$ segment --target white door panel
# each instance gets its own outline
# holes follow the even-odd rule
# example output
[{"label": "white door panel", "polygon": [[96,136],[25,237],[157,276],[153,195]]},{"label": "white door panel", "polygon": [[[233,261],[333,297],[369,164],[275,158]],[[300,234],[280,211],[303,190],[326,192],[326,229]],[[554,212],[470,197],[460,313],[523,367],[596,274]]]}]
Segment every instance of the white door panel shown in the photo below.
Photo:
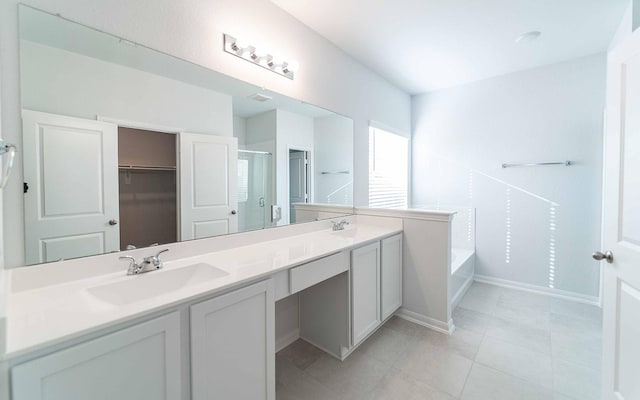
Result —
[{"label": "white door panel", "polygon": [[306,169],[307,161],[305,156],[305,152],[301,151],[291,152],[289,158],[290,188],[290,202],[293,203],[300,202],[304,203],[307,199],[307,176]]},{"label": "white door panel", "polygon": [[218,220],[201,222],[193,222],[193,238],[195,239],[208,237],[222,235],[230,232],[229,226],[229,222],[226,218],[222,220]]},{"label": "white door panel", "polygon": [[11,375],[13,400],[168,400],[180,399],[183,385],[182,376],[180,318],[179,312],[174,312],[74,346],[23,363],[12,368]]},{"label": "white door panel", "polygon": [[351,255],[351,291],[352,317],[352,345],[356,345],[366,338],[381,323],[380,302],[380,245],[378,241],[369,245],[352,250]]},{"label": "white door panel", "polygon": [[232,137],[225,137],[213,135],[182,132],[180,138],[180,240],[196,239],[230,233],[237,232],[237,139]]},{"label": "white door panel", "polygon": [[41,240],[41,253],[43,262],[50,262],[63,259],[82,257],[88,254],[101,254],[105,252],[104,244],[105,240],[104,232],[98,232],[96,233],[91,233],[44,239]]},{"label": "white door panel", "polygon": [[602,262],[604,270],[603,373],[603,400],[640,399],[640,382],[637,375],[640,370],[640,253],[640,31],[636,31],[632,36],[609,54],[607,88],[607,114],[605,145],[604,198],[604,249],[613,252],[613,263]]},{"label": "white door panel", "polygon": [[117,220],[119,216],[117,152],[117,128],[115,124],[27,110],[23,110],[24,179],[30,187],[24,196],[25,212],[25,239],[26,263],[30,264],[91,255],[119,250],[119,230],[117,225],[110,225],[108,220]]},{"label": "white door panel", "polygon": [[402,304],[402,233],[394,236],[381,240],[381,264],[380,268],[381,288],[380,299],[381,297],[381,306],[382,320],[389,318]]},{"label": "white door panel", "polygon": [[194,305],[190,306],[192,400],[220,399],[225,400],[275,400],[275,323],[274,288],[271,279],[251,285]]}]

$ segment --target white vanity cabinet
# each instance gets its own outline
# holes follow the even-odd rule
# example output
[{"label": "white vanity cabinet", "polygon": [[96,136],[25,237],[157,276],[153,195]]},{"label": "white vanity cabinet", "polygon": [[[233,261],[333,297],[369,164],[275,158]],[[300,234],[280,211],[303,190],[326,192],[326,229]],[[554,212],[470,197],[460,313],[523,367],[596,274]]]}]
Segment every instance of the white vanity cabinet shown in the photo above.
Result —
[{"label": "white vanity cabinet", "polygon": [[[396,234],[357,248],[302,265],[290,270],[292,293],[299,291],[299,325],[300,337],[340,359],[344,359],[402,305],[402,234]],[[311,279],[319,276],[323,279]]]},{"label": "white vanity cabinet", "polygon": [[[275,400],[275,344],[274,287],[271,278],[186,307],[168,314],[57,352],[16,365],[11,370],[12,400],[181,400],[186,388],[182,385],[191,385],[192,400],[221,400],[234,399]],[[191,360],[191,383],[183,379],[182,360],[189,355]],[[186,318],[185,312],[189,313],[190,324],[180,322]],[[188,343],[181,338],[190,337],[190,351]]]},{"label": "white vanity cabinet", "polygon": [[380,285],[381,289],[381,318],[383,321],[390,317],[402,304],[402,234],[398,234],[393,236],[386,238],[381,241],[381,281]]},{"label": "white vanity cabinet", "polygon": [[266,280],[194,305],[190,307],[191,333],[191,356],[192,400],[226,400],[230,399],[275,400],[275,337],[274,292],[272,280]]},{"label": "white vanity cabinet", "polygon": [[371,244],[352,250],[351,255],[351,308],[352,330],[352,345],[356,346],[381,324],[380,303],[380,242],[376,242]]},{"label": "white vanity cabinet", "polygon": [[391,316],[402,304],[402,234],[398,234],[366,246],[351,250],[351,307],[352,329],[352,346],[356,346],[360,343],[385,320]]},{"label": "white vanity cabinet", "polygon": [[176,400],[181,398],[181,368],[180,319],[178,311],[166,315],[31,361],[19,365],[11,369],[12,400],[114,400]]}]

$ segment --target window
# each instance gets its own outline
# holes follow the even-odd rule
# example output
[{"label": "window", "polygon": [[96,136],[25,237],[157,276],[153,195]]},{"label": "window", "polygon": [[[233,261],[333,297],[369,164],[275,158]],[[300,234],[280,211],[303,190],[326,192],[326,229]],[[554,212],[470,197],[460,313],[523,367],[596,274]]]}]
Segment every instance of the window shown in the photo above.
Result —
[{"label": "window", "polygon": [[407,207],[408,203],[408,139],[404,137],[370,126],[369,135],[369,207],[398,208]]}]

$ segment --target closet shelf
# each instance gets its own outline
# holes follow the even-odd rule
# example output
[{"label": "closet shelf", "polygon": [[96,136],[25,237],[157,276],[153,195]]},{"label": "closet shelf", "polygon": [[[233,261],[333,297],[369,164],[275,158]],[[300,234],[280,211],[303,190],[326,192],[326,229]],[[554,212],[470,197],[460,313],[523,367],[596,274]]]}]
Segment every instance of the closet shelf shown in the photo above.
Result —
[{"label": "closet shelf", "polygon": [[176,171],[177,168],[174,166],[147,166],[127,165],[119,165],[118,168],[119,170],[142,171]]}]

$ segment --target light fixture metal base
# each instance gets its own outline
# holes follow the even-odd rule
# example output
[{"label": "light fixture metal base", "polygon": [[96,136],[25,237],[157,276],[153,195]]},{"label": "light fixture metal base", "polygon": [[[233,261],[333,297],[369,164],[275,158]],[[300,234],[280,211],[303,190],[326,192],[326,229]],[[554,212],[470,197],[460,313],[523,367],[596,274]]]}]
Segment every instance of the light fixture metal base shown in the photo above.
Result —
[{"label": "light fixture metal base", "polygon": [[244,60],[292,80],[294,79],[294,71],[287,69],[288,63],[284,62],[281,64],[277,64],[273,62],[273,56],[268,54],[259,57],[256,53],[257,49],[253,46],[241,47],[238,44],[238,39],[228,34],[223,34],[224,44],[224,51]]}]

